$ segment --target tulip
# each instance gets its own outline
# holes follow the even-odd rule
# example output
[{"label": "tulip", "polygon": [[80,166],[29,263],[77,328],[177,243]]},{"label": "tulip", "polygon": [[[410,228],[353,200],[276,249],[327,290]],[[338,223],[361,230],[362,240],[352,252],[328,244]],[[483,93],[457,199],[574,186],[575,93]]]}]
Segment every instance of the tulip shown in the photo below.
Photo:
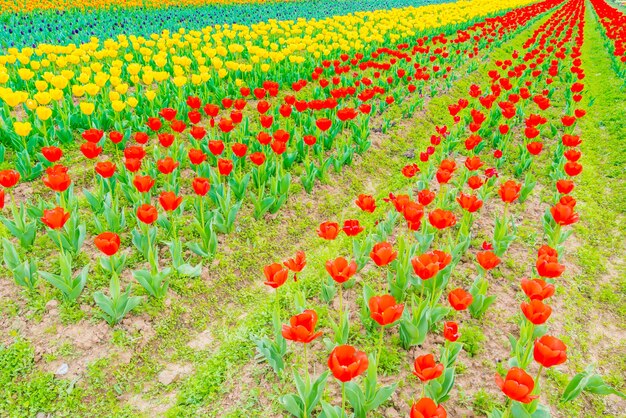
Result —
[{"label": "tulip", "polygon": [[361,226],[358,220],[346,220],[343,225],[342,229],[347,236],[355,236],[362,232],[364,228]]},{"label": "tulip", "polygon": [[381,327],[385,327],[398,321],[402,315],[404,308],[404,304],[398,304],[392,295],[383,295],[381,296],[374,296],[370,298],[369,303],[370,314],[371,318],[377,322]]},{"label": "tulip", "polygon": [[102,178],[108,178],[112,177],[116,170],[116,165],[109,161],[105,161],[107,162],[98,162],[95,166],[95,172],[99,174]]},{"label": "tulip", "polygon": [[0,184],[5,188],[11,188],[15,186],[19,182],[20,174],[16,171],[11,169],[8,169],[0,171]]},{"label": "tulip", "polygon": [[534,299],[529,302],[522,302],[521,307],[522,312],[529,321],[535,325],[540,325],[546,322],[551,314],[552,310],[550,306],[544,304],[541,300]]},{"label": "tulip", "polygon": [[63,154],[62,150],[60,148],[53,146],[49,146],[47,147],[42,147],[41,151],[44,157],[51,163],[56,162],[60,160]]},{"label": "tulip", "polygon": [[180,164],[169,156],[168,157],[158,160],[157,161],[157,167],[158,171],[165,175],[171,174],[178,166]]},{"label": "tulip", "polygon": [[482,207],[483,203],[477,196],[473,195],[467,195],[463,193],[460,193],[459,198],[458,196],[457,201],[461,207],[463,209],[470,213],[474,213]]},{"label": "tulip", "polygon": [[531,376],[526,373],[522,368],[514,367],[508,371],[504,381],[500,375],[496,373],[495,378],[497,384],[506,396],[513,400],[524,403],[530,403],[534,399],[539,397],[535,395],[531,395],[534,389],[535,384]]},{"label": "tulip", "polygon": [[413,404],[410,413],[410,418],[447,418],[447,413],[445,409],[441,405],[437,405],[432,399],[428,398],[420,398],[419,401]]},{"label": "tulip", "polygon": [[341,345],[334,348],[331,353],[328,360],[328,367],[336,378],[343,383],[350,381],[363,373],[367,370],[369,363],[366,353],[357,350],[353,347],[348,345]]},{"label": "tulip", "polygon": [[511,203],[518,199],[520,195],[521,188],[521,184],[519,184],[512,180],[509,180],[501,185],[499,190],[499,194],[503,202],[507,203]]},{"label": "tulip", "polygon": [[343,257],[339,257],[334,260],[330,260],[326,262],[326,269],[329,274],[333,279],[336,282],[341,284],[349,280],[356,272],[357,268],[357,264],[353,261],[349,262]]},{"label": "tulip", "polygon": [[111,256],[115,255],[118,251],[120,246],[120,237],[116,234],[112,232],[103,232],[94,239],[94,243],[97,248],[107,256]]},{"label": "tulip", "polygon": [[43,216],[41,219],[42,222],[52,230],[60,230],[65,224],[69,220],[70,214],[60,207],[56,207],[51,210],[43,210]]},{"label": "tulip", "polygon": [[376,203],[374,198],[370,195],[360,194],[355,202],[356,205],[362,210],[366,212],[373,213],[376,208]]},{"label": "tulip", "polygon": [[289,259],[282,264],[294,273],[294,281],[297,281],[297,273],[301,272],[306,265],[306,259],[304,251],[298,251],[294,258]]},{"label": "tulip", "polygon": [[379,266],[385,266],[395,260],[397,256],[397,252],[393,248],[391,244],[387,242],[376,243],[373,248],[370,254],[371,259]]},{"label": "tulip", "polygon": [[481,267],[485,270],[490,270],[494,268],[499,264],[501,260],[491,251],[483,251],[477,253],[477,260]]},{"label": "tulip", "polygon": [[192,182],[192,189],[193,187],[195,193],[199,196],[205,196],[208,192],[210,189],[210,183],[208,179],[204,178],[195,178]]},{"label": "tulip", "polygon": [[534,300],[534,299],[541,300],[547,299],[553,295],[555,291],[554,285],[546,283],[543,279],[535,279],[529,280],[524,277],[521,281],[521,287],[522,289],[529,299]]},{"label": "tulip", "polygon": [[444,330],[443,334],[445,339],[451,342],[455,342],[459,337],[458,330],[458,325],[456,322],[450,321],[446,321],[444,324]]},{"label": "tulip", "polygon": [[162,192],[159,197],[159,202],[164,210],[167,212],[170,212],[176,210],[182,202],[182,197],[177,197],[174,192],[168,191],[170,192]]},{"label": "tulip", "polygon": [[314,310],[305,310],[300,314],[290,317],[290,325],[282,324],[282,334],[285,339],[306,344],[311,342],[320,336],[321,336],[322,332],[315,333],[315,327],[317,323],[318,317]]},{"label": "tulip", "polygon": [[333,240],[337,237],[340,230],[338,223],[326,221],[321,224],[320,225],[317,231],[318,236],[324,239],[329,240]]},{"label": "tulip", "polygon": [[428,354],[417,357],[414,363],[414,369],[413,374],[419,378],[423,382],[431,380],[438,378],[442,374],[444,369],[444,365],[440,363],[436,363],[433,354]]},{"label": "tulip", "polygon": [[275,289],[276,289],[283,285],[286,281],[288,277],[289,271],[280,264],[278,263],[272,263],[274,264],[267,265],[264,269],[264,274],[266,278],[265,284]]},{"label": "tulip", "polygon": [[538,254],[538,258],[536,264],[536,266],[538,273],[541,277],[554,278],[558,277],[565,271],[565,266],[558,262],[558,255],[557,251],[548,246],[544,245],[539,249]]},{"label": "tulip", "polygon": [[423,280],[427,280],[435,276],[440,270],[439,258],[438,255],[433,252],[429,252],[416,257],[414,257],[411,261],[415,274]]},{"label": "tulip", "polygon": [[543,367],[552,367],[564,363],[567,359],[566,351],[567,347],[562,341],[555,337],[545,335],[535,341],[533,353],[535,361]]},{"label": "tulip", "polygon": [[449,292],[448,296],[448,300],[453,309],[459,311],[467,309],[471,305],[473,301],[473,296],[468,292],[461,288],[457,288]]},{"label": "tulip", "polygon": [[147,225],[153,224],[158,218],[158,214],[157,210],[154,206],[147,204],[143,204],[138,208],[137,212],[137,216],[138,220]]},{"label": "tulip", "polygon": [[154,179],[147,175],[146,176],[142,176],[136,175],[133,180],[133,184],[135,187],[140,193],[144,193],[149,192],[155,183]]}]

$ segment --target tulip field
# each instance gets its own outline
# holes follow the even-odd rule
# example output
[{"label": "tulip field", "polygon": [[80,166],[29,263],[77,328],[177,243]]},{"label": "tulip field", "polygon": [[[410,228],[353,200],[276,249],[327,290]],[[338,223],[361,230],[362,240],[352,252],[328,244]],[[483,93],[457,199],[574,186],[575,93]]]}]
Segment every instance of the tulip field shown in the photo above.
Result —
[{"label": "tulip field", "polygon": [[415,418],[476,417],[503,418],[626,417],[626,5],[612,0],[130,0],[0,1],[0,417],[408,417]]}]

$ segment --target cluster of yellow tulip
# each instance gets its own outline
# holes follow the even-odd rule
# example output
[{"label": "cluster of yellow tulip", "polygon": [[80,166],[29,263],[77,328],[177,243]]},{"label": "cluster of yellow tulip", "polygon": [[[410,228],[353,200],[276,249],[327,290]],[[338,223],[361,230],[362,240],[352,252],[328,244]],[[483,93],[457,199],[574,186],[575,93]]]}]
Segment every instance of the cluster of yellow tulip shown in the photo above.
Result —
[{"label": "cluster of yellow tulip", "polygon": [[358,13],[320,20],[272,21],[250,25],[215,25],[196,31],[180,30],[174,33],[167,31],[147,37],[120,35],[115,39],[99,40],[94,38],[87,44],[65,46],[42,44],[35,48],[11,49],[4,55],[0,55],[0,99],[9,107],[4,109],[15,119],[15,110],[22,103],[33,119],[46,120],[54,114],[68,122],[71,110],[78,108],[83,115],[90,116],[97,110],[100,115],[106,112],[117,118],[141,104],[148,106],[158,97],[169,101],[157,101],[157,106],[192,93],[207,93],[247,85],[254,88],[267,78],[286,83],[310,74],[319,60],[356,50],[367,50],[410,40],[425,29],[463,22],[504,9],[530,4],[534,0],[467,0],[455,3]]},{"label": "cluster of yellow tulip", "polygon": [[[0,11],[9,13],[26,12],[30,12],[38,10],[89,10],[115,8],[134,8],[138,7],[149,8],[184,7],[195,7],[208,5],[227,4],[258,3],[269,3],[276,2],[276,0],[0,0]],[[298,1],[301,0],[279,0],[283,2]]]}]

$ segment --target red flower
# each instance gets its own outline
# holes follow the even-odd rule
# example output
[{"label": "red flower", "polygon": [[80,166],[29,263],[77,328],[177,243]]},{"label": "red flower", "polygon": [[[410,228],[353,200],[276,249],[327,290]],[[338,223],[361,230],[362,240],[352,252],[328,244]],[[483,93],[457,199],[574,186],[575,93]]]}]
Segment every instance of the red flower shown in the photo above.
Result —
[{"label": "red flower", "polygon": [[453,309],[459,311],[467,309],[471,305],[473,301],[473,296],[468,292],[461,288],[457,288],[449,292],[448,296],[448,300]]},{"label": "red flower", "polygon": [[381,296],[375,296],[371,297],[368,303],[369,304],[370,314],[371,318],[383,327],[394,323],[399,320],[403,313],[404,305],[402,304],[398,304],[392,295],[383,295]]},{"label": "red flower", "polygon": [[555,337],[545,335],[535,341],[533,353],[535,361],[545,367],[550,367],[564,363],[567,359],[566,351],[567,349],[566,345],[559,339]]},{"label": "red flower", "polygon": [[572,161],[568,161],[564,166],[564,169],[567,175],[572,177],[576,176],[581,173],[583,168],[582,165],[576,162]]},{"label": "red flower", "polygon": [[297,273],[301,272],[306,265],[306,257],[304,251],[297,251],[295,257],[287,260],[283,264],[290,270],[295,273],[294,276],[294,281],[297,281]]},{"label": "red flower", "polygon": [[484,183],[480,176],[472,176],[468,179],[467,183],[470,188],[474,190],[479,189]]},{"label": "red flower", "polygon": [[441,405],[437,405],[432,399],[428,398],[421,398],[418,402],[413,404],[410,413],[410,418],[447,418],[447,413],[445,409]]},{"label": "red flower", "polygon": [[175,120],[174,119],[177,113],[177,111],[171,108],[163,108],[158,114],[166,120],[169,121]]},{"label": "red flower", "polygon": [[531,322],[536,325],[540,325],[546,322],[550,315],[552,311],[551,307],[545,304],[540,300],[534,299],[529,302],[522,302],[521,309],[526,318]]},{"label": "red flower", "polygon": [[44,157],[50,162],[56,162],[60,160],[63,154],[61,149],[55,146],[46,146],[48,147],[43,147],[42,146],[41,151]]},{"label": "red flower", "polygon": [[443,334],[445,339],[451,342],[455,342],[459,337],[458,330],[458,325],[456,322],[450,321],[446,321],[444,324],[444,330]]},{"label": "red flower", "polygon": [[235,126],[234,125],[232,120],[227,118],[222,117],[219,122],[218,125],[219,128],[222,132],[227,133],[233,130]]},{"label": "red flower", "polygon": [[209,142],[208,140],[208,145],[209,149],[212,154],[217,156],[222,154],[224,150],[225,146],[222,140],[211,140]]},{"label": "red flower", "polygon": [[256,153],[252,153],[249,157],[252,162],[256,165],[259,166],[263,164],[265,162],[266,158],[264,153],[262,152],[254,152]]},{"label": "red flower", "polygon": [[423,382],[431,380],[438,378],[442,374],[444,369],[444,365],[440,363],[436,363],[433,354],[428,354],[417,357],[414,363],[414,370],[413,374],[419,378]]},{"label": "red flower", "polygon": [[110,161],[106,161],[104,162],[98,162],[95,166],[95,170],[100,176],[104,178],[108,178],[112,177],[116,170],[116,165]]},{"label": "red flower", "polygon": [[556,186],[559,193],[562,194],[569,194],[574,188],[574,182],[570,180],[563,179],[556,181]]},{"label": "red flower", "polygon": [[169,191],[167,192],[162,192],[159,197],[159,202],[164,210],[168,212],[174,211],[178,208],[182,201],[182,197],[177,197],[174,192]]},{"label": "red flower", "polygon": [[133,183],[137,190],[141,193],[149,192],[155,183],[155,182],[149,175],[143,176],[136,175],[133,180]]},{"label": "red flower", "polygon": [[411,165],[407,165],[402,168],[402,173],[405,177],[410,178],[414,177],[419,171],[417,164],[409,164]]},{"label": "red flower", "polygon": [[264,274],[266,278],[265,284],[275,289],[283,285],[286,281],[288,277],[289,271],[280,264],[278,263],[272,263],[274,264],[267,265],[264,269]]},{"label": "red flower", "polygon": [[205,196],[208,192],[210,189],[210,183],[208,179],[204,178],[196,177],[192,182],[192,189],[193,187],[195,193],[199,196]]},{"label": "red flower", "polygon": [[286,150],[286,143],[277,140],[271,143],[271,147],[273,151],[276,155],[280,155],[284,153]]},{"label": "red flower", "polygon": [[123,134],[119,132],[115,131],[113,131],[109,133],[109,139],[110,139],[112,143],[117,144],[121,142],[124,138]]},{"label": "red flower", "polygon": [[150,117],[147,122],[147,126],[153,131],[158,131],[161,129],[162,125],[160,118],[152,117]]},{"label": "red flower", "polygon": [[[570,225],[574,223],[578,222],[579,218],[578,214],[574,211],[574,207],[570,205],[564,204],[559,202],[549,210],[550,211],[555,222],[559,225],[563,226]],[[574,203],[575,206],[575,200]]]},{"label": "red flower", "polygon": [[338,223],[326,221],[326,222],[321,223],[317,231],[318,236],[324,239],[329,240],[333,240],[337,237],[340,230]]},{"label": "red flower", "polygon": [[471,213],[475,212],[481,208],[484,203],[474,195],[467,195],[461,192],[457,200],[460,206],[465,210]]},{"label": "red flower", "polygon": [[533,300],[535,299],[539,300],[543,300],[552,296],[555,292],[555,288],[553,284],[547,284],[544,280],[540,279],[533,279],[531,280],[524,278],[521,281],[521,287],[522,289],[529,299]]},{"label": "red flower", "polygon": [[370,256],[375,263],[379,266],[385,266],[395,260],[397,256],[397,252],[393,248],[391,244],[387,242],[376,243],[371,251]]},{"label": "red flower", "polygon": [[62,192],[68,189],[71,184],[71,179],[67,174],[68,168],[62,165],[56,165],[51,167],[46,170],[47,175],[43,179],[44,184],[52,190],[58,192]]},{"label": "red flower", "polygon": [[347,236],[355,236],[362,232],[364,228],[361,226],[358,220],[346,220],[343,225],[342,229]]},{"label": "red flower", "polygon": [[173,143],[175,139],[174,135],[173,135],[169,133],[163,133],[157,135],[158,140],[161,145],[162,146],[166,148],[171,146]]},{"label": "red flower", "polygon": [[235,155],[236,156],[240,158],[244,156],[245,156],[246,153],[248,148],[246,144],[240,143],[234,143],[231,147],[232,150]]},{"label": "red flower", "polygon": [[532,142],[527,145],[527,149],[529,153],[533,155],[537,155],[541,152],[543,147],[543,143],[539,142]]},{"label": "red flower", "polygon": [[3,209],[5,205],[5,192],[4,190],[0,190],[0,209]]},{"label": "red flower", "polygon": [[197,140],[199,140],[203,139],[206,135],[206,131],[207,130],[202,127],[198,126],[195,126],[191,128],[189,132],[192,137]]},{"label": "red flower", "polygon": [[118,251],[120,246],[120,237],[116,234],[112,232],[103,232],[94,239],[94,243],[98,249],[106,255],[109,256],[115,255]]},{"label": "red flower", "polygon": [[11,169],[8,169],[0,171],[0,185],[6,188],[10,188],[14,186],[19,182],[20,176],[19,172]]},{"label": "red flower", "polygon": [[357,268],[357,264],[353,261],[349,262],[343,257],[339,257],[334,260],[330,260],[326,262],[326,269],[330,276],[338,283],[343,283],[349,280],[356,272]]},{"label": "red flower", "polygon": [[201,101],[199,97],[192,96],[188,96],[186,102],[189,107],[193,109],[198,109],[202,107],[202,105]]},{"label": "red flower", "polygon": [[305,135],[303,138],[304,143],[309,146],[313,146],[316,143],[317,139],[315,136],[311,135]]},{"label": "red flower", "polygon": [[554,278],[558,277],[562,274],[566,267],[558,262],[558,255],[557,251],[548,246],[544,245],[539,249],[538,254],[538,258],[536,263],[536,267],[538,272],[541,277]]},{"label": "red flower", "polygon": [[195,124],[199,123],[201,121],[202,117],[201,113],[197,111],[193,110],[195,111],[191,111],[187,113],[190,123]]},{"label": "red flower", "polygon": [[317,323],[318,317],[314,310],[305,310],[300,314],[290,317],[290,325],[282,324],[282,334],[285,339],[306,344],[321,336],[322,332],[315,333],[315,327]]},{"label": "red flower", "polygon": [[429,221],[431,225],[440,230],[456,225],[456,219],[455,215],[451,212],[446,210],[440,209],[435,209],[429,213]]},{"label": "red flower", "polygon": [[146,152],[144,148],[140,146],[130,146],[124,149],[124,157],[128,159],[137,159],[141,160],[146,156]]},{"label": "red flower", "polygon": [[486,270],[490,270],[496,267],[501,261],[497,255],[491,251],[482,251],[477,253],[477,260],[481,267]]},{"label": "red flower", "polygon": [[526,373],[522,368],[514,367],[508,371],[504,381],[500,375],[496,373],[495,378],[497,384],[505,395],[513,400],[524,403],[529,403],[534,399],[539,397],[535,395],[531,395],[535,384],[531,376]]},{"label": "red flower", "polygon": [[188,151],[188,157],[192,165],[198,165],[202,163],[207,160],[207,155],[200,149],[195,149],[193,148]]},{"label": "red flower", "polygon": [[216,117],[219,113],[219,106],[212,104],[208,104],[204,106],[204,111],[207,115],[208,116],[212,118]]},{"label": "red flower", "polygon": [[376,208],[376,203],[374,198],[370,195],[360,194],[355,202],[356,205],[362,210],[371,213],[373,213]]},{"label": "red flower", "polygon": [[341,345],[334,348],[331,353],[328,360],[328,366],[335,378],[344,383],[351,380],[360,375],[367,370],[369,363],[366,353],[357,350],[353,347],[348,345]]},{"label": "red flower", "polygon": [[330,119],[326,118],[320,118],[316,120],[316,125],[320,130],[324,132],[331,128],[332,122]]},{"label": "red flower", "polygon": [[507,203],[511,203],[518,199],[520,195],[521,188],[521,184],[519,184],[512,180],[510,180],[500,185],[499,194],[503,202]]},{"label": "red flower", "polygon": [[158,219],[158,214],[157,209],[153,206],[149,204],[143,204],[138,208],[137,212],[137,216],[138,220],[145,224],[149,225],[154,223]]},{"label": "red flower", "polygon": [[167,158],[161,159],[157,161],[157,168],[161,173],[166,175],[171,173],[178,167],[179,163],[168,156]]},{"label": "red flower", "polygon": [[418,200],[421,205],[426,206],[427,206],[435,199],[436,195],[435,193],[427,189],[424,189],[418,192]]},{"label": "red flower", "polygon": [[468,157],[465,162],[465,164],[466,168],[470,171],[475,171],[481,168],[484,164],[478,156],[473,156],[475,157]]},{"label": "red flower", "polygon": [[62,228],[69,219],[70,214],[60,207],[56,207],[51,210],[43,210],[43,216],[41,219],[42,222],[51,229],[58,230]]},{"label": "red flower", "polygon": [[421,255],[417,257],[414,257],[411,261],[415,274],[423,280],[429,279],[435,276],[439,272],[440,268],[439,257],[435,252],[428,252]]},{"label": "red flower", "polygon": [[104,134],[103,130],[93,129],[94,128],[87,130],[82,133],[82,136],[85,141],[92,143],[98,143],[102,138]]},{"label": "red flower", "polygon": [[575,147],[579,146],[582,142],[582,141],[579,136],[568,134],[564,134],[562,137],[562,142],[564,146],[569,147]]},{"label": "red flower", "polygon": [[89,159],[94,159],[99,156],[102,151],[102,148],[97,146],[97,143],[87,142],[81,145],[80,149],[84,156]]},{"label": "red flower", "polygon": [[218,169],[219,173],[223,176],[227,176],[232,172],[233,168],[233,163],[231,160],[225,159],[219,159],[218,162]]}]

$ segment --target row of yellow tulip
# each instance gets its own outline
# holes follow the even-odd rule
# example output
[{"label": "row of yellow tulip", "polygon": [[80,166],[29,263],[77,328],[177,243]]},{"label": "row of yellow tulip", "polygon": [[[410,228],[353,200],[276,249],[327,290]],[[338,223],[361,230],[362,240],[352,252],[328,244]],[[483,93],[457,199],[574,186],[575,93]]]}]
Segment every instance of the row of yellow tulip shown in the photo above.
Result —
[{"label": "row of yellow tulip", "polygon": [[[118,113],[135,107],[142,100],[152,101],[158,96],[175,98],[199,89],[211,80],[211,90],[218,86],[257,86],[267,78],[286,83],[310,73],[320,59],[354,51],[393,44],[414,38],[421,30],[460,23],[504,9],[530,4],[532,0],[468,0],[455,3],[358,13],[320,20],[272,21],[250,25],[217,25],[198,31],[163,32],[146,38],[123,35],[102,41],[95,38],[89,43],[78,46],[41,45],[36,48],[10,49],[6,55],[0,56],[0,98],[12,109],[24,104],[32,118],[44,121],[55,113],[79,104],[83,114],[91,115],[96,107],[100,111],[111,109]],[[53,110],[45,108],[53,104]]]}]

